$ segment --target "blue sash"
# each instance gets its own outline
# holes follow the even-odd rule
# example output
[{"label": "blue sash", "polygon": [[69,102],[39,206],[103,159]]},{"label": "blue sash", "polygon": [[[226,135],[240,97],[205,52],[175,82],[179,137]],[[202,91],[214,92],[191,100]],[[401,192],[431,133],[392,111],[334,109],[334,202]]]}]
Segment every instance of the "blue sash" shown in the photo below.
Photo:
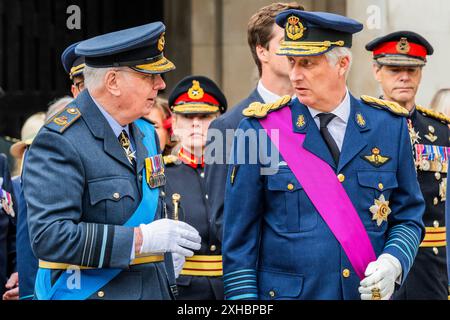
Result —
[{"label": "blue sash", "polygon": [[[79,270],[75,271],[80,273],[79,289],[68,289],[68,280],[74,273],[64,272],[52,287],[51,282],[51,270],[47,269],[39,268],[36,279],[35,291],[38,300],[85,300],[107,284],[120,273],[123,269],[97,269]],[[147,224],[153,221],[154,219],[158,203],[159,192],[159,188],[150,189],[146,181],[146,171],[144,167],[143,173],[142,186],[143,195],[139,206],[130,218],[124,225],[128,227],[137,227],[141,224]],[[149,157],[157,155],[157,151],[154,126],[145,121],[140,119],[134,122],[145,136],[142,142],[147,149]]]}]

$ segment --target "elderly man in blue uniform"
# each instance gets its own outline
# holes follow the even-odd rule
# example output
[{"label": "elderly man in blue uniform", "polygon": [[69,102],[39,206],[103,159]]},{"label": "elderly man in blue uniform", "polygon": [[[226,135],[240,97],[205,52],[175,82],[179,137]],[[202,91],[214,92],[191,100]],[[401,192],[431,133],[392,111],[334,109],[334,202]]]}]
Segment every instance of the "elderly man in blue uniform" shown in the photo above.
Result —
[{"label": "elderly man in blue uniform", "polygon": [[384,99],[396,102],[409,111],[408,125],[419,182],[426,204],[426,208],[423,220],[426,227],[426,233],[408,277],[402,287],[395,295],[395,299],[415,299],[446,300],[448,296],[447,285],[448,279],[446,265],[445,209],[447,176],[447,160],[450,146],[448,126],[450,119],[444,115],[435,112],[416,104],[415,98],[421,82],[423,68],[426,64],[428,55],[433,55],[433,48],[429,42],[419,34],[409,31],[398,31],[375,39],[366,45],[367,50],[373,52],[374,61],[373,66],[374,76],[381,86]]},{"label": "elderly man in blue uniform", "polygon": [[360,100],[353,97],[346,87],[346,79],[351,63],[352,34],[361,31],[363,26],[352,19],[329,13],[289,10],[277,16],[276,22],[285,29],[285,36],[278,53],[286,56],[291,66],[290,76],[297,98],[293,99],[287,96],[272,104],[253,103],[242,112],[249,118],[242,121],[234,142],[233,155],[234,163],[229,172],[225,199],[223,256],[224,262],[224,290],[227,299],[390,299],[397,284],[401,284],[409,272],[423,234],[422,216],[424,209],[424,202],[416,179],[406,120],[407,111],[396,104],[364,97]]},{"label": "elderly man in blue uniform", "polygon": [[[169,97],[169,105],[173,114],[173,127],[174,133],[179,139],[181,147],[177,156],[168,156],[166,170],[167,181],[166,190],[166,202],[170,213],[174,212],[173,195],[178,194],[182,197],[179,202],[180,210],[179,218],[198,229],[202,240],[202,246],[193,257],[187,258],[185,264],[180,258],[182,270],[177,280],[179,294],[178,298],[184,300],[223,300],[222,261],[220,242],[214,228],[211,224],[211,212],[206,191],[204,168],[204,149],[206,142],[208,127],[213,120],[227,109],[227,100],[218,86],[209,78],[202,76],[188,76],[180,81],[173,89]],[[177,254],[173,257],[179,258]]]},{"label": "elderly man in blue uniform", "polygon": [[161,73],[173,70],[175,66],[163,55],[165,27],[160,21],[100,36],[82,42],[75,47],[76,54],[84,56],[86,65],[84,71],[86,90],[79,94],[76,100],[48,121],[35,139],[29,151],[24,170],[24,192],[29,212],[29,228],[33,251],[40,260],[35,289],[37,299],[173,299],[172,287],[173,269],[163,259],[174,252],[184,256],[194,255],[192,251],[200,248],[200,237],[194,228],[183,222],[161,218],[163,205],[161,190],[165,182],[163,166],[153,127],[139,118],[148,113],[155,101],[158,91],[166,88]]}]

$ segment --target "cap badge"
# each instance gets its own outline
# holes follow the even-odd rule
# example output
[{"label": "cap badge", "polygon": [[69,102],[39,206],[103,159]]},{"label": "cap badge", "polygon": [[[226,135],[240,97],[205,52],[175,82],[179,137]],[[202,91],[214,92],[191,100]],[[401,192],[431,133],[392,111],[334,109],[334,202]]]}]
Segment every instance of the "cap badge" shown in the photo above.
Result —
[{"label": "cap badge", "polygon": [[198,100],[202,99],[204,95],[204,91],[200,86],[200,85],[199,81],[194,80],[193,82],[193,86],[188,90],[188,97],[194,100]]},{"label": "cap badge", "polygon": [[292,40],[294,41],[299,39],[302,38],[306,29],[300,21],[300,19],[296,16],[290,16],[287,20],[286,26],[285,28],[287,37]]},{"label": "cap badge", "polygon": [[408,38],[402,37],[398,43],[396,48],[398,53],[404,54],[408,54],[410,51],[410,45],[407,39]]},{"label": "cap badge", "polygon": [[163,32],[160,37],[158,41],[158,49],[161,53],[164,49],[165,43],[165,32]]}]

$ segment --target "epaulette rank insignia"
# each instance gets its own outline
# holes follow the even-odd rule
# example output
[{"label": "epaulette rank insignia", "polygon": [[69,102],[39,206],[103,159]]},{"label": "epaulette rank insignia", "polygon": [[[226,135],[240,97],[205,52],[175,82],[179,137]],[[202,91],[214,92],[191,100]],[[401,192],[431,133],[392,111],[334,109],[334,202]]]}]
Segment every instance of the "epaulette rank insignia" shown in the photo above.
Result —
[{"label": "epaulette rank insignia", "polygon": [[178,164],[179,160],[177,156],[173,155],[166,155],[168,156],[163,156],[163,160],[165,165],[169,165]]},{"label": "epaulette rank insignia", "polygon": [[361,95],[361,100],[371,106],[376,107],[374,108],[384,109],[389,111],[397,115],[406,117],[410,115],[409,114],[408,110],[399,105],[398,103],[390,101],[384,100],[369,96],[363,95],[362,97]]},{"label": "epaulette rank insignia", "polygon": [[78,108],[74,107],[68,107],[59,112],[52,117],[48,120],[45,126],[50,129],[57,132],[62,133],[69,127],[78,119],[81,117],[81,113]]},{"label": "epaulette rank insignia", "polygon": [[425,116],[433,118],[438,120],[446,124],[450,124],[450,118],[444,114],[439,112],[434,111],[418,105],[416,107],[417,111],[421,113]]},{"label": "epaulette rank insignia", "polygon": [[247,117],[262,118],[266,118],[267,114],[273,111],[280,109],[285,106],[291,101],[291,96],[287,95],[281,98],[275,102],[273,103],[263,104],[259,102],[255,102],[250,104],[247,108],[243,110],[242,114]]}]

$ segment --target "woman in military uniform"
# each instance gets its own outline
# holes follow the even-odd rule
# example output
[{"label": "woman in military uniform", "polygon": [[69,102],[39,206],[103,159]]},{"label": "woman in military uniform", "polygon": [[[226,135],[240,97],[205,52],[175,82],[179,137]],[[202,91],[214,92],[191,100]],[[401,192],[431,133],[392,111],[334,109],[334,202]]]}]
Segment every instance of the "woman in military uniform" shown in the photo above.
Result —
[{"label": "woman in military uniform", "polygon": [[[217,236],[211,229],[210,212],[207,192],[205,188],[204,163],[204,150],[209,125],[219,114],[225,112],[227,105],[226,99],[221,91],[213,81],[205,77],[199,76],[189,76],[178,83],[171,93],[169,99],[169,105],[173,113],[173,126],[174,134],[178,137],[180,148],[176,155],[165,157],[167,182],[166,187],[166,201],[169,218],[173,218],[173,213],[177,211],[179,219],[191,224],[199,231],[202,239],[202,245],[200,250],[196,251],[194,256],[186,260],[177,281],[179,295],[177,299],[186,300],[206,300],[223,299],[222,268],[221,250]],[[172,200],[175,194],[181,195],[179,200]],[[183,264],[175,261],[178,257],[174,256],[175,266]]]}]

